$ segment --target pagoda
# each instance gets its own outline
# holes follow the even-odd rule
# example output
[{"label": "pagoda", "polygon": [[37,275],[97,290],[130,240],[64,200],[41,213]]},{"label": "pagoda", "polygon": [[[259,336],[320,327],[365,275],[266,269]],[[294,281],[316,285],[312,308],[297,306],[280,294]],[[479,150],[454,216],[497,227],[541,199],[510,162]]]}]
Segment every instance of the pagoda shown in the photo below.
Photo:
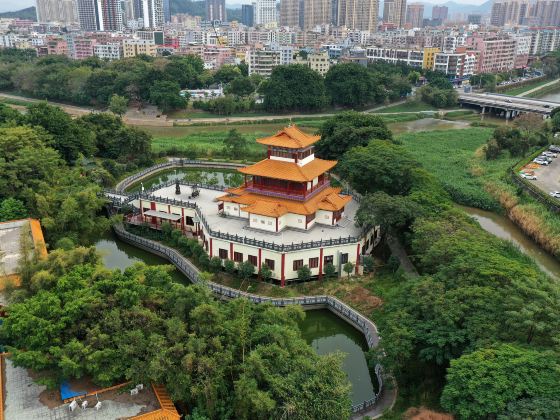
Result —
[{"label": "pagoda", "polygon": [[223,215],[248,219],[250,228],[274,232],[279,232],[286,228],[309,230],[316,224],[335,227],[344,214],[344,208],[352,197],[339,194],[341,189],[330,186],[329,172],[338,162],[316,158],[314,154],[314,145],[321,137],[304,133],[293,124],[281,130],[273,136],[258,139],[257,142],[267,146],[267,158],[253,165],[238,170],[245,176],[244,184],[239,187],[226,190],[227,194],[218,198],[219,210]]}]

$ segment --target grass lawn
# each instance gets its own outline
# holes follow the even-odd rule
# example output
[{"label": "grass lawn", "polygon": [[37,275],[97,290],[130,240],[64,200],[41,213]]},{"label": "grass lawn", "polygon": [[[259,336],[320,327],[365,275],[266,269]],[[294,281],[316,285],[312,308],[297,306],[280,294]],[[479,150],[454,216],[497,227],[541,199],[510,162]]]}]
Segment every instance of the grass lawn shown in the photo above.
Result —
[{"label": "grass lawn", "polygon": [[4,97],[0,97],[0,103],[5,103],[5,104],[21,106],[26,106],[34,104],[34,102],[25,100],[23,99],[16,99]]},{"label": "grass lawn", "polygon": [[522,86],[513,88],[505,91],[502,93],[509,95],[515,96],[536,88],[544,85],[551,82],[550,78],[543,80],[539,80],[539,81]]},{"label": "grass lawn", "polygon": [[425,103],[421,101],[413,100],[405,103],[389,106],[380,110],[376,111],[376,113],[386,113],[407,112],[433,111],[437,111],[437,109],[433,106]]}]

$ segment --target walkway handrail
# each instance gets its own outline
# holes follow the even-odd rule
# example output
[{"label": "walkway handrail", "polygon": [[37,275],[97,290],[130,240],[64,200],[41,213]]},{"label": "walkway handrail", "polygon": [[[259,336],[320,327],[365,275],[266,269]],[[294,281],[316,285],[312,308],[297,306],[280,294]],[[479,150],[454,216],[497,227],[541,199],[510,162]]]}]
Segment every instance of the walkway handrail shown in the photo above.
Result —
[{"label": "walkway handrail", "polygon": [[[208,287],[213,293],[221,298],[230,299],[242,297],[247,299],[254,303],[269,303],[278,307],[290,305],[301,305],[305,307],[314,307],[318,305],[322,305],[344,320],[350,323],[362,332],[370,349],[377,346],[380,339],[376,325],[357,311],[335,297],[326,295],[310,296],[304,296],[292,298],[277,298],[265,297],[231,288],[214,282],[203,280],[198,269],[195,265],[176,250],[160,243],[128,232],[122,224],[112,226],[116,235],[122,240],[133,245],[163,257],[168,260],[193,283]],[[363,402],[352,407],[352,412],[357,413],[371,407],[375,404],[383,390],[382,367],[378,364],[374,370],[380,387],[372,399]]]}]

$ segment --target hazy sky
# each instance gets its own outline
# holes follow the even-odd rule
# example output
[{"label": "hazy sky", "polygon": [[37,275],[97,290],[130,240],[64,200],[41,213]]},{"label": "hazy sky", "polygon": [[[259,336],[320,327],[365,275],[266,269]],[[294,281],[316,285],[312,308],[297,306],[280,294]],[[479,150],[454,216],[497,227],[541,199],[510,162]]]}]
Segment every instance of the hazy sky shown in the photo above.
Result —
[{"label": "hazy sky", "polygon": [[[0,0],[0,12],[11,11],[22,9],[28,7],[35,5],[35,0]],[[453,0],[458,3],[465,4],[482,4],[486,0]],[[234,0],[226,2],[229,4],[248,4],[251,2],[249,0],[245,1],[241,0]],[[426,2],[435,3],[443,3],[448,0],[426,0]]]}]

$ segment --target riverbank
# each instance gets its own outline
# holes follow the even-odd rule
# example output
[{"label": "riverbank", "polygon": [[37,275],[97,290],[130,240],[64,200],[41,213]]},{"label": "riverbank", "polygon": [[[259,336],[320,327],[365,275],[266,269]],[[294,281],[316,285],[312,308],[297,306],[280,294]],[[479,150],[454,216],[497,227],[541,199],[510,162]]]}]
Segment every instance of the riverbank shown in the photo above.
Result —
[{"label": "riverbank", "polygon": [[546,83],[524,92],[524,93],[517,95],[521,97],[536,98],[541,98],[545,95],[549,93],[558,91],[560,88],[560,79],[556,79]]}]

